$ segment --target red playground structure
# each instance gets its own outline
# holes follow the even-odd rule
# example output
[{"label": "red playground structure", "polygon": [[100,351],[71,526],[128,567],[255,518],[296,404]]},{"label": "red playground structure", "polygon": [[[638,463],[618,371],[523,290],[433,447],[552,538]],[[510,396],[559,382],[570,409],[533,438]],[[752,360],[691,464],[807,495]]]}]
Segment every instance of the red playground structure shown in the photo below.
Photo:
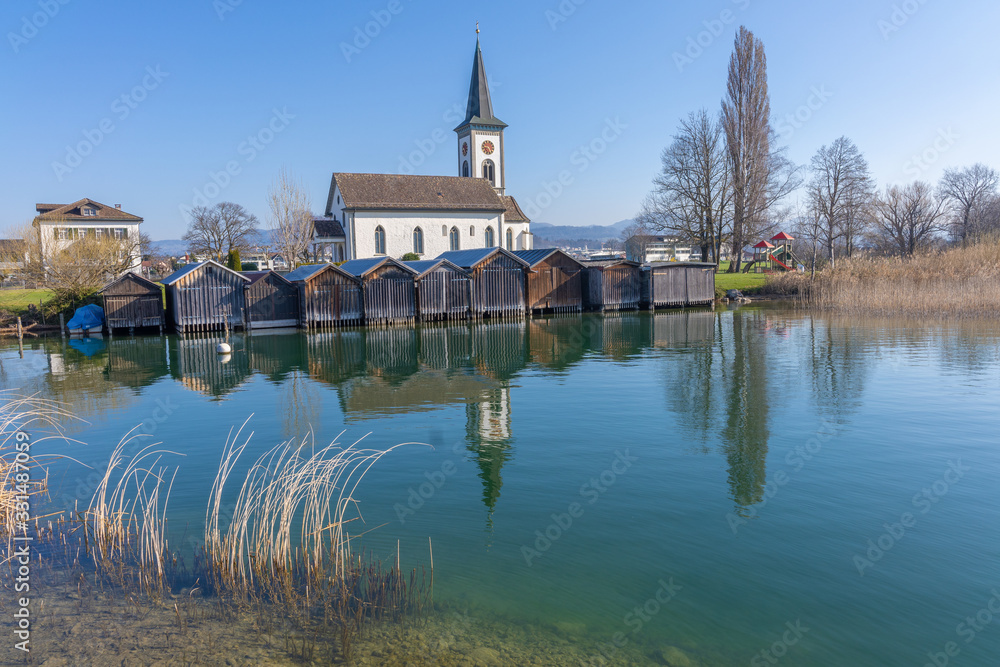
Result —
[{"label": "red playground structure", "polygon": [[784,232],[780,232],[769,240],[776,243],[772,243],[763,240],[753,246],[753,260],[745,265],[743,272],[768,273],[779,271],[794,271],[799,262],[791,250],[791,243],[795,238]]}]

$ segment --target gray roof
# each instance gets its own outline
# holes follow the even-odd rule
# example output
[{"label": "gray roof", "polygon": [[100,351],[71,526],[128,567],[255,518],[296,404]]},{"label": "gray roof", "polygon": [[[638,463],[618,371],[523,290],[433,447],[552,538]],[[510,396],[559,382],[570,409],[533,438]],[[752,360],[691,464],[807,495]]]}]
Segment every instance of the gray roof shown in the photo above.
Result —
[{"label": "gray roof", "polygon": [[333,173],[327,205],[327,213],[332,212],[334,192],[339,188],[343,203],[342,207],[351,210],[446,210],[504,212],[508,207],[488,180],[481,178],[413,175],[343,173]]},{"label": "gray roof", "polygon": [[640,263],[624,259],[612,259],[608,260],[585,260],[581,262],[584,266],[592,268],[604,268],[624,264],[630,265],[636,267],[641,267]]},{"label": "gray roof", "polygon": [[110,289],[127,280],[135,282],[146,288],[152,292],[160,292],[160,284],[150,280],[136,273],[128,272],[120,276],[103,287],[98,293],[103,293]]},{"label": "gray roof", "polygon": [[655,269],[658,268],[683,267],[715,268],[715,264],[711,262],[658,262],[652,263],[646,265],[647,268]]},{"label": "gray roof", "polygon": [[496,253],[501,253],[511,257],[523,265],[527,266],[527,262],[516,255],[499,247],[490,247],[488,248],[482,248],[465,250],[451,251],[440,254],[437,259],[445,259],[460,267],[467,269],[474,267],[491,256]]},{"label": "gray roof", "polygon": [[[308,281],[323,271],[329,269],[337,270],[340,268],[331,263],[327,263],[308,265],[303,265],[290,272],[283,277],[290,282],[303,281]],[[347,275],[353,278],[350,273]]]},{"label": "gray roof", "polygon": [[544,248],[540,249],[524,250],[513,251],[513,254],[526,262],[531,267],[533,267],[550,256],[555,253],[561,253],[575,262],[580,263],[579,261],[558,248]]},{"label": "gray roof", "polygon": [[333,238],[345,236],[344,230],[340,222],[335,219],[327,218],[313,217],[313,224],[315,236],[320,237]]},{"label": "gray roof", "polygon": [[251,285],[272,274],[283,281],[288,282],[288,279],[280,274],[272,270],[267,270],[263,271],[254,271],[242,272],[243,275],[249,279]]},{"label": "gray roof", "polygon": [[488,84],[478,36],[477,41],[468,98],[466,117],[456,130],[469,124],[488,125],[504,127],[507,125],[494,116]]},{"label": "gray roof", "polygon": [[400,267],[411,273],[416,273],[413,269],[404,263],[387,256],[351,260],[339,265],[342,270],[356,277],[363,277],[372,271],[387,263],[390,263]]},{"label": "gray roof", "polygon": [[440,265],[445,265],[457,271],[464,273],[464,270],[459,266],[448,260],[438,258],[438,259],[410,261],[402,262],[407,266],[416,272],[416,278],[419,278],[428,272],[433,270]]},{"label": "gray roof", "polygon": [[162,285],[170,285],[186,275],[209,265],[213,265],[216,267],[240,277],[242,279],[249,282],[249,278],[213,260],[206,260],[206,261],[188,264],[161,281]]}]

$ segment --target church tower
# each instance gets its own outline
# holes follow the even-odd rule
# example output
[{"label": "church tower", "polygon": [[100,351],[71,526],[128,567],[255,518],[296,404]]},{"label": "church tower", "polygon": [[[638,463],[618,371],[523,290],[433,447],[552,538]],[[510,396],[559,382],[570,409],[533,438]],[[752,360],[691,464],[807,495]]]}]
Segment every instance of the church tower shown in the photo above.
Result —
[{"label": "church tower", "polygon": [[477,24],[477,41],[474,59],[465,120],[455,130],[458,136],[458,160],[459,176],[468,177],[482,177],[490,180],[499,194],[504,195],[504,129],[507,125],[494,116],[478,35],[479,31]]}]

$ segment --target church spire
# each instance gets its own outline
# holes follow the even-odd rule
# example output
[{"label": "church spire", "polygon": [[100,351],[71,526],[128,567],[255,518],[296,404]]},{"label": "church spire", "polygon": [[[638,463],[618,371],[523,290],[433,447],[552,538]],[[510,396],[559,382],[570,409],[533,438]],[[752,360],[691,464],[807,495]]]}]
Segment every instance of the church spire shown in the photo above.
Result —
[{"label": "church spire", "polygon": [[470,123],[500,126],[507,126],[494,116],[490,94],[478,35],[479,27],[477,21],[477,41],[474,59],[465,120],[461,123],[460,127]]}]

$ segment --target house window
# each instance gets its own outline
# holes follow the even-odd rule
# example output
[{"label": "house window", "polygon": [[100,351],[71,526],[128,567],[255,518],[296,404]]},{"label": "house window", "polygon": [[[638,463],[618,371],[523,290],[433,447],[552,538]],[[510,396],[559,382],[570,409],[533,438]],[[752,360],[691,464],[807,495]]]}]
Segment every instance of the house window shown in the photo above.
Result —
[{"label": "house window", "polygon": [[114,231],[114,237],[119,240],[122,239],[127,238],[127,229],[117,228]]},{"label": "house window", "polygon": [[103,235],[104,230],[100,228],[95,229],[96,237],[96,238],[100,239]]},{"label": "house window", "polygon": [[88,207],[84,207],[82,210],[82,215],[85,216],[96,216],[96,209]]},{"label": "house window", "polygon": [[506,238],[507,250],[512,251],[514,250],[514,246],[513,233],[511,229],[506,230]]},{"label": "house window", "polygon": [[378,226],[375,231],[375,254],[386,254],[386,242],[385,231],[382,226]]},{"label": "house window", "polygon": [[495,246],[494,231],[492,227],[487,227],[485,231],[485,247],[491,247]]},{"label": "house window", "polygon": [[457,227],[453,227],[450,232],[449,237],[449,250],[455,251],[460,249],[460,243],[459,232]]},{"label": "house window", "polygon": [[423,233],[421,227],[416,227],[413,232],[413,252],[417,254],[424,254],[424,246]]},{"label": "house window", "polygon": [[488,179],[495,187],[495,166],[492,160],[487,160],[483,162],[482,170],[483,174],[483,178]]},{"label": "house window", "polygon": [[465,177],[469,177],[470,174],[469,163],[467,160],[463,162],[462,172],[462,176]]}]

